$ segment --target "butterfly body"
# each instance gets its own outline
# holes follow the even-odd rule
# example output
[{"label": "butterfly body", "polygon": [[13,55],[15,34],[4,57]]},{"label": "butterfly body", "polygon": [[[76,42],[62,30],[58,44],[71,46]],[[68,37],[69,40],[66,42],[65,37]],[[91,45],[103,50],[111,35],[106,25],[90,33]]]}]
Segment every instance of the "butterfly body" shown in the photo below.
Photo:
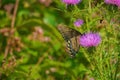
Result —
[{"label": "butterfly body", "polygon": [[81,35],[81,33],[77,31],[62,24],[59,24],[61,25],[57,25],[59,26],[57,27],[59,31],[62,35],[64,39],[67,43],[67,47],[69,52],[72,58],[73,57],[74,57],[79,50],[80,45],[79,44],[79,39]]}]

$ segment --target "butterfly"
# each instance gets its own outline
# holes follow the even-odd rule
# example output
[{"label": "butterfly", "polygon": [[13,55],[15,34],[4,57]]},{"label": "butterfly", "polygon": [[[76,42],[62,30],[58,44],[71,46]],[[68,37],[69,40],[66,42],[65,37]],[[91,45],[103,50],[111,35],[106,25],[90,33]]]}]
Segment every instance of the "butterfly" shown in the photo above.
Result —
[{"label": "butterfly", "polygon": [[66,26],[67,25],[59,24],[57,28],[58,28],[59,31],[62,35],[64,39],[67,43],[67,48],[69,52],[71,57],[75,57],[76,53],[78,52],[80,47],[79,40],[79,39],[82,34],[76,30]]}]

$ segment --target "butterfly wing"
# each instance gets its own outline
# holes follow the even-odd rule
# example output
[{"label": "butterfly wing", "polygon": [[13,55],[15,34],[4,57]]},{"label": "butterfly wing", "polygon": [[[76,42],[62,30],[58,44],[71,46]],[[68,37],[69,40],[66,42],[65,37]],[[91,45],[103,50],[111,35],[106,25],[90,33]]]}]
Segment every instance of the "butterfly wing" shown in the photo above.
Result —
[{"label": "butterfly wing", "polygon": [[59,24],[61,25],[57,25],[59,26],[57,27],[60,32],[67,43],[68,50],[71,56],[74,57],[78,51],[80,46],[79,43],[79,38],[81,34],[81,33],[77,31],[62,24]]}]

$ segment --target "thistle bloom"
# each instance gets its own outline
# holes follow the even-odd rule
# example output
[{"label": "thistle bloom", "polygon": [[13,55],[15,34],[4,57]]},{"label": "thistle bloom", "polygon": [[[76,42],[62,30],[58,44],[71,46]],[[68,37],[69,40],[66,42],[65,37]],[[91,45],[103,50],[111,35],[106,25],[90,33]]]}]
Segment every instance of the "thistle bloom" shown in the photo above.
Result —
[{"label": "thistle bloom", "polygon": [[80,27],[84,22],[83,20],[79,19],[75,21],[74,24],[76,27]]},{"label": "thistle bloom", "polygon": [[82,35],[79,40],[80,41],[80,45],[84,47],[89,47],[96,46],[101,42],[101,38],[99,34],[97,33],[87,33],[83,35]]},{"label": "thistle bloom", "polygon": [[104,2],[107,4],[112,4],[117,6],[120,7],[120,0],[105,0]]},{"label": "thistle bloom", "polygon": [[63,0],[61,1],[67,4],[77,4],[81,2],[81,0]]}]

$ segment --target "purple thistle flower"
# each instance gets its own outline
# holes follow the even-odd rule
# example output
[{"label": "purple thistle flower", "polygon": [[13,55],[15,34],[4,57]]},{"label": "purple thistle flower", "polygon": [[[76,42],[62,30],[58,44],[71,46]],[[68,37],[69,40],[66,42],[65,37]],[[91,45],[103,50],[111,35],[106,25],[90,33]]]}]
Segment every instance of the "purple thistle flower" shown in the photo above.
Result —
[{"label": "purple thistle flower", "polygon": [[114,3],[110,0],[105,0],[104,2],[107,4],[112,4]]},{"label": "purple thistle flower", "polygon": [[67,4],[77,4],[81,2],[81,0],[63,0],[61,1]]},{"label": "purple thistle flower", "polygon": [[101,42],[101,38],[99,34],[97,33],[87,33],[83,35],[82,35],[79,40],[80,41],[80,45],[84,47],[89,47],[96,46]]},{"label": "purple thistle flower", "polygon": [[120,0],[105,0],[104,2],[107,4],[112,4],[117,6],[120,7]]},{"label": "purple thistle flower", "polygon": [[74,23],[74,24],[76,27],[80,27],[84,22],[83,20],[79,19],[77,19]]}]

